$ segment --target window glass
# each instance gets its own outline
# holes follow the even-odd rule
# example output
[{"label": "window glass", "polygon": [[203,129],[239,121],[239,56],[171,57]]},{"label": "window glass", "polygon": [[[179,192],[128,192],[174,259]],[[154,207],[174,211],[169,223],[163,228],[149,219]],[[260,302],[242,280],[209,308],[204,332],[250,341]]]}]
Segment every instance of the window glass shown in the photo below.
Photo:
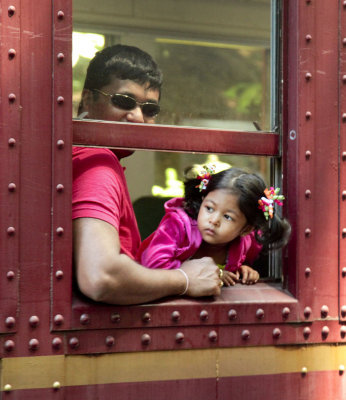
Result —
[{"label": "window glass", "polygon": [[101,37],[75,34],[73,45],[75,67],[74,80],[74,101],[76,109],[84,79],[81,73],[86,68],[87,60],[93,56],[91,49],[96,50],[108,45],[119,43],[138,46],[152,55],[163,71],[164,81],[161,104],[162,111],[156,122],[167,124],[239,130],[270,130],[270,113],[271,31],[271,0],[233,0],[225,1],[187,0],[183,1],[163,0],[132,1],[116,0],[101,0],[96,3],[90,0],[74,0],[74,10],[75,32],[98,33]]}]

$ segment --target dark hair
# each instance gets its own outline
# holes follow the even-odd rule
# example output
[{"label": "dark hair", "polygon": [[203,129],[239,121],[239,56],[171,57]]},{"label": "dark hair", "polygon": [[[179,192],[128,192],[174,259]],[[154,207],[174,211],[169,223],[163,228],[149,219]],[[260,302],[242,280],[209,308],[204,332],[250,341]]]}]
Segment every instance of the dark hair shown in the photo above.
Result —
[{"label": "dark hair", "polygon": [[199,190],[200,179],[187,177],[192,173],[196,176],[195,172],[192,172],[195,167],[189,167],[184,171],[187,178],[184,183],[185,189],[184,209],[193,219],[197,219],[199,210],[204,197],[210,192],[220,189],[226,190],[238,197],[238,205],[240,210],[246,218],[248,224],[254,227],[256,240],[263,245],[264,250],[271,250],[278,249],[287,244],[291,230],[289,222],[285,219],[279,217],[275,211],[272,219],[266,220],[263,212],[259,207],[258,200],[263,196],[266,186],[263,180],[259,175],[247,172],[241,169],[235,168],[231,168],[212,175],[206,189],[202,191]]},{"label": "dark hair", "polygon": [[[137,47],[118,44],[113,46],[107,47],[97,53],[89,64],[84,85],[84,89],[100,89],[110,83],[113,78],[117,78],[121,80],[131,80],[142,85],[148,82],[150,88],[157,89],[160,93],[162,82],[162,73],[155,62],[150,55]],[[82,111],[83,105],[81,101],[78,111],[78,115]],[[95,91],[94,95],[98,95]]]}]

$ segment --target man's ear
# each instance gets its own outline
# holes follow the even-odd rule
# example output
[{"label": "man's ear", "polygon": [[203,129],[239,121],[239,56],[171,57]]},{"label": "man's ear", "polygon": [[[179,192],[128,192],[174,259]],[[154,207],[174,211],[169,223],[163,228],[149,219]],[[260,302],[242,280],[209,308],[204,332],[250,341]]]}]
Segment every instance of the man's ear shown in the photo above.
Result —
[{"label": "man's ear", "polygon": [[93,101],[93,92],[88,89],[83,89],[81,97],[83,106],[83,111],[88,112],[90,106]]},{"label": "man's ear", "polygon": [[247,235],[253,231],[254,229],[254,227],[250,225],[246,225],[243,229],[240,234],[241,237],[242,235],[242,237]]}]

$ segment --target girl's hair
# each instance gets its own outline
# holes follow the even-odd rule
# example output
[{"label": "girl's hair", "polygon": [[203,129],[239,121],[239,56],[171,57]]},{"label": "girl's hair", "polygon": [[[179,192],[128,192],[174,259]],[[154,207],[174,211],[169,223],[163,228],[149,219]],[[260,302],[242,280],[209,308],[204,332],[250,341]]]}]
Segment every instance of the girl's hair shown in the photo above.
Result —
[{"label": "girl's hair", "polygon": [[184,171],[185,177],[185,190],[184,209],[193,219],[197,219],[199,210],[203,199],[211,192],[220,189],[225,190],[238,197],[238,205],[240,210],[246,218],[248,224],[254,228],[256,240],[263,245],[264,250],[272,250],[281,248],[287,244],[291,230],[289,222],[285,219],[279,217],[275,211],[272,219],[266,220],[263,212],[259,207],[258,200],[263,197],[266,186],[263,180],[259,175],[247,172],[241,169],[235,168],[231,168],[212,175],[205,190],[200,191],[199,187],[201,180],[196,177],[196,165],[188,168]]},{"label": "girl's hair", "polygon": [[[157,89],[160,93],[162,82],[162,74],[156,63],[149,54],[136,47],[118,44],[113,46],[107,47],[97,53],[89,64],[84,85],[84,89],[100,89],[110,83],[113,78],[124,80],[131,80],[141,85],[148,83],[150,88]],[[82,101],[79,106],[78,114],[83,111]],[[93,92],[94,96],[98,96],[97,92]]]}]

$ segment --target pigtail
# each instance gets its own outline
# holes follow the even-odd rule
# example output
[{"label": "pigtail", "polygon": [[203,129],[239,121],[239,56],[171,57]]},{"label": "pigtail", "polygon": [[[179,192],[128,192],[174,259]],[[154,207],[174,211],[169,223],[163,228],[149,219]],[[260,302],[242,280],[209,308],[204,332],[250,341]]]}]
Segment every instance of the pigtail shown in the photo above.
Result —
[{"label": "pigtail", "polygon": [[264,218],[261,218],[262,220],[260,224],[256,227],[257,229],[255,235],[256,239],[263,247],[264,251],[272,250],[276,250],[281,248],[285,246],[289,239],[291,231],[291,227],[289,222],[285,219],[279,217],[275,212],[273,216],[269,221]]},{"label": "pigtail", "polygon": [[185,193],[184,198],[183,207],[186,213],[192,218],[196,220],[198,216],[199,211],[203,198],[204,194],[198,188],[201,181],[196,177],[199,175],[199,171],[201,166],[197,165],[193,165],[188,167],[184,170],[184,185]]}]

